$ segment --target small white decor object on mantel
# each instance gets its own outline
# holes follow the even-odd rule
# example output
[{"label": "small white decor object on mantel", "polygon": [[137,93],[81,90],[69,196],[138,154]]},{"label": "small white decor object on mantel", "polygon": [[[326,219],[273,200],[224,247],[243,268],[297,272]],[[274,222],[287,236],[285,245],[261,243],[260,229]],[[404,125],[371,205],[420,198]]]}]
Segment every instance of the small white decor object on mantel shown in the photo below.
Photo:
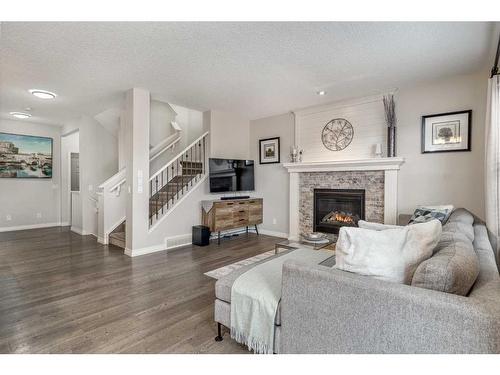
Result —
[{"label": "small white decor object on mantel", "polygon": [[377,278],[383,280],[411,285],[413,274],[420,263],[432,256],[433,252],[441,237],[442,226],[439,220],[433,220],[425,223],[411,225],[399,228],[380,230],[375,230],[343,226],[340,230],[336,248],[336,263],[335,268],[346,271]]},{"label": "small white decor object on mantel", "polygon": [[302,149],[298,149],[300,148],[296,145],[291,147],[290,156],[290,161],[293,163],[302,162],[302,157],[303,151]]},{"label": "small white decor object on mantel", "polygon": [[382,144],[378,143],[376,144],[375,145],[375,156],[379,158],[383,157],[382,156]]}]

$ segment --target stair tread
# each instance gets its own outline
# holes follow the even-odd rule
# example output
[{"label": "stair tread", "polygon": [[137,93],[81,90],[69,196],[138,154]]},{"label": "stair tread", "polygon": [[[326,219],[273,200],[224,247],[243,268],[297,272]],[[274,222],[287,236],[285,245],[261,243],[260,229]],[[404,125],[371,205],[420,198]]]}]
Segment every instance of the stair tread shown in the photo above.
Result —
[{"label": "stair tread", "polygon": [[109,235],[109,238],[120,240],[124,241],[125,239],[125,232],[114,232]]},{"label": "stair tread", "polygon": [[182,167],[182,174],[174,176],[166,183],[162,186],[157,191],[149,200],[149,216],[150,218],[165,209],[168,202],[174,203],[175,197],[183,194],[189,191],[190,183],[194,185],[193,181],[201,175],[203,171],[203,163],[194,161],[181,161]]}]

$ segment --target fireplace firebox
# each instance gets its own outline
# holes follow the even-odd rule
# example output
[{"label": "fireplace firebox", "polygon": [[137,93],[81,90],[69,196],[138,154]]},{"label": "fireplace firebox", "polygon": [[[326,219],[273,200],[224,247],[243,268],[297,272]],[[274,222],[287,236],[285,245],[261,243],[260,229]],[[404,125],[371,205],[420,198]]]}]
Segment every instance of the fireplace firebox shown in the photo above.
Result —
[{"label": "fireplace firebox", "polygon": [[340,227],[345,226],[357,226],[358,220],[365,220],[365,190],[359,189],[314,189],[313,228],[314,232],[321,232],[338,234]]}]

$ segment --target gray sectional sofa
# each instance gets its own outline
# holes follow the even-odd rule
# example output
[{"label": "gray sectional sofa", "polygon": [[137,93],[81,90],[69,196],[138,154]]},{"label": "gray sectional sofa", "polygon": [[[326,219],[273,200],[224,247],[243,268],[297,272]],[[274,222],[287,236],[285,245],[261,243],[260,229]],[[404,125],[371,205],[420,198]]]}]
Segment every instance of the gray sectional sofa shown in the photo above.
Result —
[{"label": "gray sectional sofa", "polygon": [[[324,265],[307,266],[291,261],[285,262],[283,269],[282,296],[275,322],[275,352],[280,353],[500,353],[500,278],[495,257],[496,243],[489,237],[485,225],[466,210],[457,208],[443,227],[442,241],[430,262],[421,272],[428,272],[431,266],[443,267],[439,275],[431,280],[435,289],[392,283],[335,269]],[[232,282],[254,264],[243,268],[217,281],[216,286],[215,321],[230,328],[230,299]],[[475,266],[477,278],[465,296],[440,291],[453,289],[456,283],[464,291],[462,284],[470,278]],[[467,247],[471,248],[477,257],[477,264],[467,271],[462,268]],[[420,286],[429,286],[429,276],[424,283],[420,273]],[[470,272],[463,278],[461,272]]]}]

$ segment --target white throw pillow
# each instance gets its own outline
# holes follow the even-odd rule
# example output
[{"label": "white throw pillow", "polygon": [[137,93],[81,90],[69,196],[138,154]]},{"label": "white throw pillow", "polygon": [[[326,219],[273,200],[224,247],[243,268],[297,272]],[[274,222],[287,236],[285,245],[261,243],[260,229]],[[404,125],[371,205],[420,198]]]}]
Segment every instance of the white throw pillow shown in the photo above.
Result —
[{"label": "white throw pillow", "polygon": [[340,229],[336,249],[336,263],[335,268],[346,271],[374,277],[383,280],[407,284],[411,284],[412,277],[419,264],[432,256],[433,251],[440,239],[443,225],[437,220],[433,220],[429,222],[379,231],[345,226]]},{"label": "white throw pillow", "polygon": [[359,220],[357,224],[361,228],[365,229],[378,230],[376,231],[391,229],[401,228],[401,226],[384,224],[374,222],[370,222],[362,220]]}]

